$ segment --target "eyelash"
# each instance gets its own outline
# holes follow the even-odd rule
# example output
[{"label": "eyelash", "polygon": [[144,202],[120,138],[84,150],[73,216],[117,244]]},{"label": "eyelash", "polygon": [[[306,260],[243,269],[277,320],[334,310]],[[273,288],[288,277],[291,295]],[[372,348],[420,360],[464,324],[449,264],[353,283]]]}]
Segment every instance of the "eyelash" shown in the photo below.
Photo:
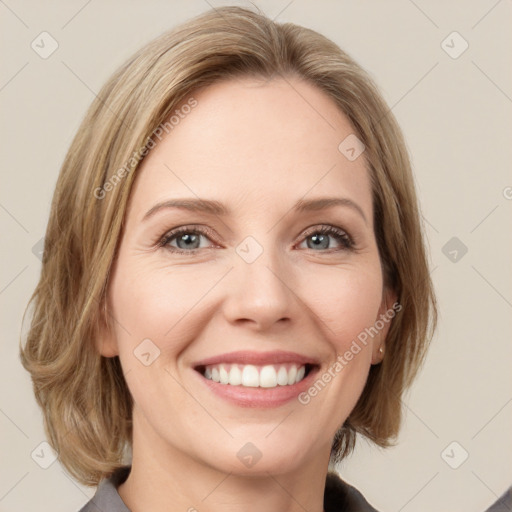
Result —
[{"label": "eyelash", "polygon": [[[166,233],[158,243],[158,247],[163,247],[173,253],[190,255],[198,252],[201,248],[187,250],[183,250],[179,248],[168,246],[169,242],[183,234],[189,234],[202,235],[210,239],[215,238],[210,230],[204,227],[184,226]],[[341,248],[328,249],[317,252],[329,253],[343,251],[355,251],[355,245],[351,237],[345,231],[334,226],[326,225],[307,230],[304,235],[304,239],[316,234],[325,235],[331,235],[341,244]],[[313,248],[308,250],[316,252]]]}]

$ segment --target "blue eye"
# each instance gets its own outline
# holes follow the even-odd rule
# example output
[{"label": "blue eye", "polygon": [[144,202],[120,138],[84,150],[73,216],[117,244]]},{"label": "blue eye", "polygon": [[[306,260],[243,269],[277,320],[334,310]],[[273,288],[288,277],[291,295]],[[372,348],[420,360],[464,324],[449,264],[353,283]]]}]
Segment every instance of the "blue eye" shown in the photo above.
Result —
[{"label": "blue eye", "polygon": [[[184,253],[190,253],[200,249],[201,236],[209,239],[209,233],[198,228],[182,227],[166,234],[161,241],[160,245],[170,249],[171,252]],[[176,241],[176,246],[170,244],[174,241]]]},{"label": "blue eye", "polygon": [[[354,244],[349,235],[344,231],[333,226],[323,226],[316,229],[306,236],[307,247],[316,251],[323,249],[348,250],[353,248]],[[331,245],[330,238],[333,238],[340,244],[341,248],[332,247]]]},{"label": "blue eye", "polygon": [[[215,247],[212,241],[213,235],[207,228],[199,227],[183,226],[165,234],[159,242],[159,246],[163,247],[174,253],[183,254],[194,254],[201,249],[205,249]],[[302,243],[306,242],[307,248],[317,252],[334,252],[346,250],[353,250],[354,244],[351,238],[345,231],[329,225],[313,228],[306,234]],[[212,245],[201,246],[201,238],[209,240]],[[336,240],[337,246],[331,243],[331,239]]]}]

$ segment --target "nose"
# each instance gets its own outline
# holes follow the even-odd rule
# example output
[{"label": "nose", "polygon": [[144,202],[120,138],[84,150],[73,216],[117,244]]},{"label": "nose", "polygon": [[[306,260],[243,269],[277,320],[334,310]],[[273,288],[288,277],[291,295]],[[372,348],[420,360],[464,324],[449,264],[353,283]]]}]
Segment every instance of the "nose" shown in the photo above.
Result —
[{"label": "nose", "polygon": [[293,274],[289,269],[285,269],[285,264],[274,254],[269,250],[265,250],[255,261],[249,263],[235,253],[235,267],[230,274],[230,278],[226,290],[226,298],[224,302],[224,313],[227,320],[233,324],[244,324],[254,330],[263,331],[273,328],[275,324],[285,327],[289,325],[298,311],[297,297],[294,291]]}]

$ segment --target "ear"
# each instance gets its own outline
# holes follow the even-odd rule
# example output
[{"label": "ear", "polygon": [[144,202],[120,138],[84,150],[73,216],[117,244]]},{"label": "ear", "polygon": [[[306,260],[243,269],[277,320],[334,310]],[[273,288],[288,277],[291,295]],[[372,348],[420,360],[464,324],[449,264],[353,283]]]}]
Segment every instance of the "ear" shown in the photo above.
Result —
[{"label": "ear", "polygon": [[103,301],[103,303],[100,307],[98,325],[96,332],[95,343],[96,349],[101,356],[108,357],[114,357],[120,354],[119,353],[115,333],[112,323],[112,318],[107,309],[106,301]]},{"label": "ear", "polygon": [[372,365],[381,363],[385,355],[386,345],[386,338],[393,319],[401,308],[397,301],[397,295],[394,290],[386,289],[383,292],[382,300],[374,326],[378,330],[378,334],[373,338],[372,349]]}]

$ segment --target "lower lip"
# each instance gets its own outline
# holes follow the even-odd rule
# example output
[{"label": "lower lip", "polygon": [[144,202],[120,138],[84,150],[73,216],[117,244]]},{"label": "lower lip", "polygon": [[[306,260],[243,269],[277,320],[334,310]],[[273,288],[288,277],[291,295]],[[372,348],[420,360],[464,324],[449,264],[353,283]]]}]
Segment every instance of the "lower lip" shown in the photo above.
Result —
[{"label": "lower lip", "polygon": [[200,373],[193,369],[193,371],[206,386],[214,393],[218,396],[240,407],[255,408],[272,408],[281,406],[297,398],[299,394],[303,392],[310,387],[315,376],[319,369],[316,367],[311,369],[308,375],[299,382],[292,385],[281,386],[270,388],[234,386],[227,384],[221,384],[206,378]]}]

